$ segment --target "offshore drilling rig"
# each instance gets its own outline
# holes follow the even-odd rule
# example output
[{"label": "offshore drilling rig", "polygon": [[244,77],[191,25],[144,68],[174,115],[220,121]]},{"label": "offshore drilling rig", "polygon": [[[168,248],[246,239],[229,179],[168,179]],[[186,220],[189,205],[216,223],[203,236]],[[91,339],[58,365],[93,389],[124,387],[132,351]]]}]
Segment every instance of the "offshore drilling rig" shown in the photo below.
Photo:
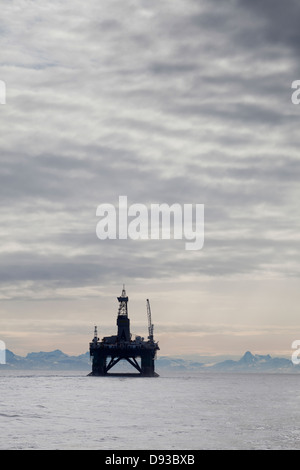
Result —
[{"label": "offshore drilling rig", "polygon": [[[158,375],[155,371],[154,363],[157,350],[159,350],[158,343],[154,341],[153,331],[154,327],[151,318],[151,311],[149,299],[147,299],[148,335],[148,340],[146,341],[140,336],[136,336],[134,340],[131,339],[130,326],[130,321],[128,317],[128,297],[126,293],[124,284],[121,297],[117,297],[119,304],[117,319],[117,324],[118,330],[116,335],[105,337],[104,336],[100,342],[98,337],[97,326],[95,326],[94,337],[90,345],[90,355],[92,358],[92,372],[88,375],[93,376],[98,376],[117,375],[115,374],[108,374],[111,368],[117,364],[121,360],[126,359],[140,374],[116,374],[119,375],[131,375],[147,377],[157,377]],[[137,358],[140,358],[140,364],[138,363]]]}]

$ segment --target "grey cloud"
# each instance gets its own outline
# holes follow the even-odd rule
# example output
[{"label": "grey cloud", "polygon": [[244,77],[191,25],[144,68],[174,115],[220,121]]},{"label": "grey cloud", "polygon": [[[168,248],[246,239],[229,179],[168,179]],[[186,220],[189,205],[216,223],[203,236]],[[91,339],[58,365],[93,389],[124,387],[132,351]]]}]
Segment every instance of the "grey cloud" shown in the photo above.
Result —
[{"label": "grey cloud", "polygon": [[238,4],[242,6],[243,9],[247,9],[253,12],[256,17],[263,17],[265,21],[264,38],[274,45],[283,44],[296,51],[299,51],[300,41],[300,37],[298,21],[300,12],[300,6],[298,0],[287,0],[289,1],[284,3],[277,0],[266,0],[262,2],[258,0],[248,2],[245,0],[238,0]]},{"label": "grey cloud", "polygon": [[[298,8],[294,1],[288,12],[277,2],[235,2],[158,2],[138,5],[122,3],[92,4],[93,11],[78,2],[72,12],[67,5],[55,3],[37,10],[38,22],[31,9],[24,17],[26,28],[12,28],[12,18],[8,13],[4,42],[9,46],[3,53],[3,60],[12,65],[2,69],[13,82],[13,94],[1,117],[5,134],[3,143],[0,187],[5,231],[2,237],[2,282],[40,281],[44,290],[46,285],[78,286],[119,277],[171,278],[182,273],[213,276],[260,272],[262,277],[272,264],[276,273],[299,275],[293,259],[298,242],[290,241],[288,253],[285,226],[289,226],[295,235],[299,226],[293,218],[299,175],[298,157],[289,153],[298,151],[297,124],[290,103],[288,75],[294,71],[285,53],[288,46],[294,51],[298,46],[295,15]],[[100,243],[95,234],[97,205],[106,202],[116,204],[120,194],[128,195],[129,202],[205,203],[207,236],[203,253],[184,253],[183,242],[152,242],[140,244],[129,241]],[[272,239],[269,228],[282,234],[282,241]],[[276,205],[281,216],[265,217]],[[119,263],[125,254],[128,264]],[[20,48],[13,48],[14,43],[23,44]],[[221,237],[235,230],[234,235]]]}]

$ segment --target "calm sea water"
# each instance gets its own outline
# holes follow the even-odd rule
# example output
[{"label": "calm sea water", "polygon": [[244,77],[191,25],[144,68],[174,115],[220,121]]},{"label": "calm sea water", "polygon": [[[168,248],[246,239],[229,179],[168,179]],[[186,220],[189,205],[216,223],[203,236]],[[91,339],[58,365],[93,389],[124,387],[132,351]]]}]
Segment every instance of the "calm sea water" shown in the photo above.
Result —
[{"label": "calm sea water", "polygon": [[59,373],[0,371],[0,449],[64,449],[145,450],[254,449],[300,449],[300,376],[279,374],[218,374],[212,373],[169,375],[163,373],[157,378],[86,377],[86,372]]}]

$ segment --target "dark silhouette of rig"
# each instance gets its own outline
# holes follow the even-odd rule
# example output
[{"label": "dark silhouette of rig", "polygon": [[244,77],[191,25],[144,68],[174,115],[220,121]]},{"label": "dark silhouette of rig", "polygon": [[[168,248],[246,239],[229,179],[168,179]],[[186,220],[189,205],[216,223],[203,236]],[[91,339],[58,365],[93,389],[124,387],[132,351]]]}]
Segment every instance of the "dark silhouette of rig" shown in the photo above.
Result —
[{"label": "dark silhouette of rig", "polygon": [[[151,320],[151,314],[150,303],[147,298],[148,333],[149,333],[147,342],[140,336],[136,336],[134,340],[131,339],[130,326],[130,321],[128,317],[128,299],[125,289],[123,285],[122,295],[118,297],[119,305],[117,320],[118,331],[116,335],[104,337],[99,341],[97,330],[97,326],[95,326],[94,337],[90,345],[90,355],[92,358],[92,372],[88,375],[92,376],[123,375],[129,376],[130,375],[148,377],[157,377],[158,375],[155,371],[155,361],[157,349],[159,351],[158,343],[154,341],[153,332],[154,327]],[[120,360],[127,360],[139,373],[130,374],[120,373],[116,374],[108,373]],[[140,358],[140,364],[138,363],[137,358]]]}]

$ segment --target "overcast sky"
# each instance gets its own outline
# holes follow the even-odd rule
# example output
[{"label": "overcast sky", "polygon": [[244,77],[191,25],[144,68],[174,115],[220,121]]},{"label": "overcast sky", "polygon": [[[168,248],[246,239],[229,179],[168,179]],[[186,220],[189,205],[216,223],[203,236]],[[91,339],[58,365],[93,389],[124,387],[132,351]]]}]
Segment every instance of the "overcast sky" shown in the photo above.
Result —
[{"label": "overcast sky", "polygon": [[[100,336],[116,333],[117,298],[124,282],[130,299],[129,312],[133,333],[147,335],[146,298],[150,299],[155,332],[163,355],[184,354],[242,354],[246,351],[275,354],[291,354],[291,341],[300,338],[299,250],[300,246],[299,190],[300,170],[299,147],[300,107],[291,103],[292,82],[300,78],[299,56],[300,48],[300,4],[295,0],[226,0],[117,0],[59,1],[2,0],[0,27],[0,78],[7,86],[6,105],[0,105],[1,145],[0,193],[1,197],[0,264],[0,338],[10,350],[21,355],[31,351],[60,349],[73,355],[86,352],[96,323]],[[96,208],[101,203],[118,204],[119,195],[126,195],[129,203],[205,204],[205,242],[202,251],[186,251],[182,240],[99,240],[96,235]]]}]

